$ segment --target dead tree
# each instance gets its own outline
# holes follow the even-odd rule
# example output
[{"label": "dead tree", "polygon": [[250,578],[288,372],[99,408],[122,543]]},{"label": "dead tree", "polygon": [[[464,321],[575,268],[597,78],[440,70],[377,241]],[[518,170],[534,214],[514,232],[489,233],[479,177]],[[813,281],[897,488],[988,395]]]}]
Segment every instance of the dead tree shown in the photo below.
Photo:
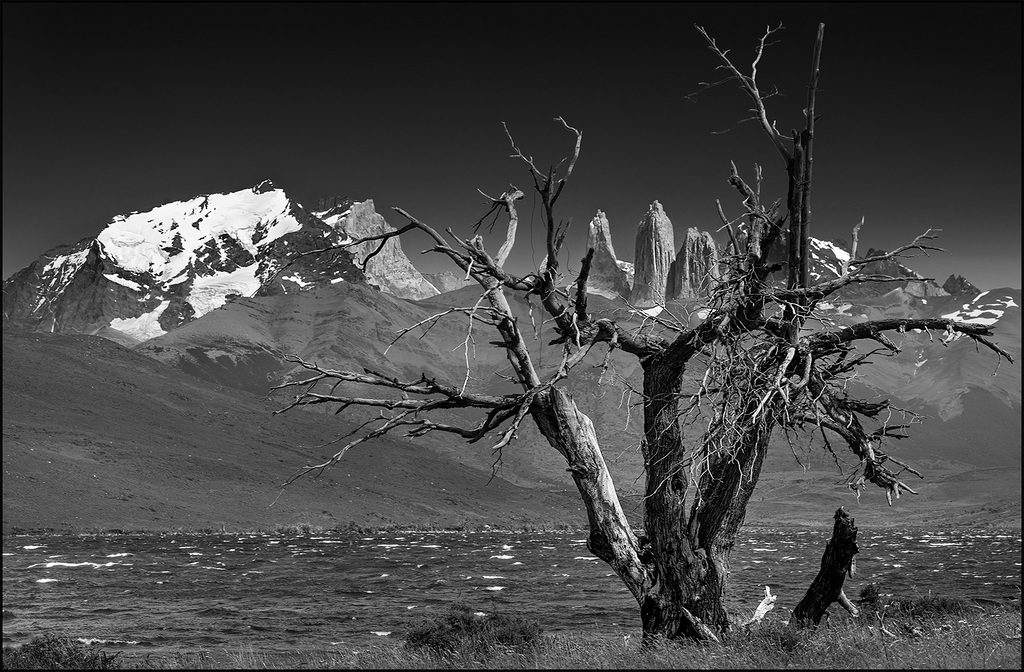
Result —
[{"label": "dead tree", "polygon": [[[453,433],[471,443],[490,437],[496,451],[509,447],[522,423],[532,421],[554,450],[563,455],[589,517],[588,549],[612,568],[638,601],[644,638],[716,640],[732,626],[723,604],[731,552],[774,430],[813,430],[840,437],[861,462],[850,484],[859,491],[868,481],[882,488],[888,498],[912,491],[901,479],[906,466],[880,450],[883,440],[903,433],[884,419],[889,403],[868,403],[849,397],[843,382],[869,356],[856,350],[856,343],[871,339],[891,350],[898,349],[884,332],[917,329],[965,335],[1010,360],[1010,356],[989,340],[991,327],[943,319],[888,319],[802,333],[820,302],[849,284],[894,279],[864,272],[868,263],[930,249],[931,230],[892,252],[866,259],[851,258],[836,278],[807,283],[810,164],[818,58],[822,34],[819,30],[804,131],[788,138],[773,130],[757,87],[755,72],[771,30],[761,41],[749,76],[742,73],[701,29],[728,74],[724,81],[738,81],[754,102],[757,117],[786,162],[790,183],[786,210],[760,203],[760,179],[752,189],[734,167],[728,181],[742,196],[743,213],[733,221],[722,215],[731,242],[724,268],[705,304],[706,316],[696,327],[657,317],[662,331],[638,330],[618,320],[590,313],[586,299],[591,253],[585,257],[572,289],[564,289],[559,260],[567,227],[555,217],[555,208],[579,157],[582,133],[558,118],[576,142],[562,163],[544,170],[520,150],[506,128],[514,157],[525,165],[541,205],[546,234],[546,261],[538,271],[520,277],[506,271],[503,262],[514,241],[520,192],[515,186],[490,201],[490,212],[505,212],[510,220],[505,242],[496,258],[486,251],[482,237],[460,238],[449,228],[446,235],[398,207],[394,209],[409,222],[399,230],[358,240],[383,242],[415,228],[434,241],[428,251],[445,255],[482,289],[475,306],[448,310],[434,318],[455,313],[495,331],[512,370],[517,392],[501,395],[475,393],[465,380],[398,379],[377,371],[337,371],[296,359],[311,375],[277,387],[297,390],[289,408],[318,404],[379,409],[379,419],[363,425],[328,460],[301,468],[290,480],[329,468],[354,446],[396,430],[415,437],[431,432]],[[615,349],[639,359],[643,375],[643,438],[640,446],[646,474],[642,531],[634,529],[624,515],[592,421],[568,393],[564,382],[594,349],[608,358]],[[506,297],[508,292],[538,299],[553,324],[561,357],[553,372],[544,375],[534,360]],[[785,232],[799,252],[785,264],[768,263],[768,250]],[[452,424],[433,411],[474,408],[479,415],[474,424]],[[354,397],[336,392],[345,381],[374,389],[371,395]],[[684,390],[684,375],[691,364],[704,375],[695,389]],[[683,436],[695,417],[704,417],[699,434]],[[774,282],[774,273],[787,270],[787,282]]]},{"label": "dead tree", "polygon": [[858,615],[858,610],[847,597],[842,589],[846,576],[853,577],[856,569],[856,561],[855,556],[859,551],[856,541],[857,530],[853,518],[841,507],[835,512],[833,532],[822,557],[820,569],[805,595],[794,610],[792,622],[802,626],[816,625],[821,621],[827,610],[836,601],[854,616]]}]

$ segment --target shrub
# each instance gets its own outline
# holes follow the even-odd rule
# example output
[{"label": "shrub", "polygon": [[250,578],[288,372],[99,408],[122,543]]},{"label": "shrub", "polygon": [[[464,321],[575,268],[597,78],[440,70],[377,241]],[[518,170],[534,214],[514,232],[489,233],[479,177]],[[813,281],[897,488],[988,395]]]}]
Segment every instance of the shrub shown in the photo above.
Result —
[{"label": "shrub", "polygon": [[968,604],[964,599],[945,597],[934,597],[930,596],[906,599],[895,599],[889,603],[888,610],[890,614],[915,618],[939,616],[963,616],[968,610]]},{"label": "shrub", "polygon": [[864,608],[876,608],[880,607],[881,592],[878,584],[872,583],[862,587],[859,596],[858,601]]},{"label": "shrub", "polygon": [[4,669],[121,669],[116,653],[112,655],[85,645],[69,636],[60,634],[46,634],[18,647],[3,647],[2,664]]},{"label": "shrub", "polygon": [[522,648],[534,645],[540,639],[541,629],[537,622],[523,618],[500,614],[478,615],[465,604],[454,604],[447,614],[423,621],[410,629],[405,638],[407,649],[427,649],[441,655],[465,651],[480,655],[489,655],[498,647]]}]

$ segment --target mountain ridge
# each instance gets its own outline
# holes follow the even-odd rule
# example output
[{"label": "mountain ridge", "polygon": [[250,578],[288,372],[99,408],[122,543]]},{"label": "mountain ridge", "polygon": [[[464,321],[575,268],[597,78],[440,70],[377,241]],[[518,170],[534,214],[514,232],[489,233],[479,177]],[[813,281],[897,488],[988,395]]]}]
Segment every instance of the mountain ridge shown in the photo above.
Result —
[{"label": "mountain ridge", "polygon": [[[466,279],[449,272],[422,274],[403,252],[398,237],[339,248],[354,238],[387,234],[396,231],[375,211],[372,199],[361,201],[341,196],[321,197],[312,211],[298,203],[267,179],[250,188],[232,192],[200,195],[117,216],[95,236],[49,250],[3,283],[4,323],[38,331],[98,334],[123,342],[139,342],[162,335],[238,297],[306,291],[338,282],[367,283],[397,297],[422,300],[467,285]],[[600,209],[589,225],[588,244],[596,249],[589,292],[628,300],[640,308],[664,306],[667,299],[704,297],[720,272],[719,260],[725,251],[708,232],[690,226],[677,255],[672,224],[661,205],[654,200],[637,229],[634,262],[616,259],[609,222]],[[842,298],[865,298],[901,288],[920,298],[946,296],[950,292],[893,259],[868,266],[869,272],[892,275],[897,281],[848,286],[839,293]],[[837,277],[851,256],[845,242],[811,239],[811,276],[817,280]],[[965,278],[952,276],[945,282],[959,296],[975,288]],[[785,234],[771,250],[770,259],[785,261]],[[326,247],[338,248],[331,254],[301,256]]]},{"label": "mountain ridge", "polygon": [[[490,393],[509,393],[511,372],[503,349],[489,347],[459,309],[479,301],[480,289],[472,285],[410,301],[381,290],[355,254],[296,256],[299,252],[350,239],[345,222],[358,204],[373,218],[372,201],[322,200],[315,211],[283,204],[275,186],[263,182],[245,199],[278,201],[237,229],[220,223],[197,200],[157,238],[128,226],[42,257],[26,270],[33,283],[4,284],[4,525],[45,525],[61,519],[60,509],[40,499],[47,487],[88,505],[93,526],[155,525],[167,520],[193,525],[230,521],[239,525],[266,521],[341,524],[451,524],[457,520],[558,523],[584,521],[562,459],[527,422],[497,463],[488,450],[427,436],[418,443],[398,438],[369,443],[339,466],[352,482],[328,475],[329,485],[374,490],[341,503],[324,484],[284,517],[269,514],[249,496],[241,506],[230,501],[250,488],[269,498],[277,482],[320,453],[295,446],[323,446],[372,416],[350,410],[340,419],[321,413],[268,414],[288,404],[290,392],[281,390],[262,402],[272,386],[306,377],[294,356],[325,366],[359,371],[366,366],[411,381],[423,375]],[[1003,365],[993,378],[994,359],[974,351],[973,343],[939,334],[909,333],[897,336],[900,353],[876,356],[856,383],[867,398],[883,397],[929,419],[912,440],[886,443],[886,451],[929,468],[921,499],[905,504],[900,520],[935,521],[955,510],[962,521],[984,522],[961,503],[998,509],[1002,520],[1019,521],[1020,421],[1020,365]],[[997,341],[1019,359],[1021,290],[1006,288],[975,293],[936,293],[917,273],[897,266],[899,280],[877,291],[838,295],[818,306],[821,328],[834,328],[865,319],[922,316],[982,321],[997,326]],[[640,367],[634,359],[615,350],[604,368],[580,366],[565,386],[595,422],[609,468],[630,511],[640,511],[643,466],[638,454]],[[798,447],[806,472],[793,462],[793,448],[776,436],[766,467],[765,494],[751,504],[750,519],[769,523],[828,520],[828,507],[852,504],[832,465],[812,438]],[[540,306],[509,293],[516,319],[533,331],[530,349],[543,376],[552,374],[561,360],[549,323],[535,319]],[[649,327],[649,314],[626,305],[621,289],[591,297],[590,310],[630,328]],[[263,278],[255,253],[260,245],[277,247],[279,267],[265,262],[266,280],[251,294],[223,291],[247,261],[245,279]],[[814,272],[825,279],[850,258],[842,243],[813,240]],[[701,319],[701,296],[681,296],[660,300],[666,316]],[[35,324],[8,318],[8,299],[46,309]],[[78,285],[103,291],[71,293],[60,302],[38,294],[39,287]],[[711,258],[703,234],[687,232],[686,259]],[[115,470],[129,464],[121,480],[99,470],[100,492],[76,464]],[[100,336],[35,333],[31,329],[61,329],[79,324]],[[605,272],[630,265],[614,258],[609,229]],[[993,493],[972,492],[959,483],[969,473]],[[489,478],[495,469],[500,492],[471,489]],[[866,502],[858,517],[890,524]],[[157,280],[178,294],[150,295]],[[145,314],[163,332],[146,337]],[[449,476],[454,486],[476,495],[444,493]],[[436,475],[434,489],[417,479],[423,474]],[[179,250],[192,249],[188,259],[171,262]],[[469,422],[473,418],[452,412],[450,422]],[[502,513],[500,497],[518,504]],[[122,364],[99,365],[104,356]],[[457,503],[438,509],[436,499]]]}]

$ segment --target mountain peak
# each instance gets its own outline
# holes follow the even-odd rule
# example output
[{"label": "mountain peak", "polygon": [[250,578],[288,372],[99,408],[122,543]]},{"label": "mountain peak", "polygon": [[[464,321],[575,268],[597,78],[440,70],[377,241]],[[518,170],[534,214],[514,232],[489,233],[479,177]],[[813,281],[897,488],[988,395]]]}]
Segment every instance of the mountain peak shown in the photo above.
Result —
[{"label": "mountain peak", "polygon": [[950,294],[955,296],[960,295],[975,295],[979,294],[981,290],[965,279],[963,276],[951,274],[947,280],[943,283],[942,288]]}]

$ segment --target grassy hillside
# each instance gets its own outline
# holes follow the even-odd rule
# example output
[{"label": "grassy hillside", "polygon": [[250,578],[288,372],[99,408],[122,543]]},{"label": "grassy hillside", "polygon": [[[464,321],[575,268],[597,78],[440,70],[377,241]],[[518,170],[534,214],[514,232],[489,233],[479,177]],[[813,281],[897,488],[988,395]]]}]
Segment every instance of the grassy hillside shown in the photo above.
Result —
[{"label": "grassy hillside", "polygon": [[[332,451],[317,446],[351,429],[354,419],[305,411],[276,416],[271,412],[285,403],[196,378],[103,338],[5,332],[3,342],[3,529],[45,527],[69,530],[103,529],[254,528],[301,524],[330,527],[351,525],[504,526],[582,524],[586,521],[561,458],[529,428],[505,454],[498,478],[490,480],[493,457],[486,445],[469,446],[441,437],[380,440],[356,448],[318,480],[306,478],[281,491],[277,486],[295,469]],[[828,524],[836,507],[844,504],[862,525],[925,524],[1020,526],[1020,458],[969,442],[983,430],[1020,422],[1009,408],[981,423],[972,412],[946,423],[929,423],[906,452],[926,468],[919,497],[906,497],[888,510],[881,492],[867,491],[859,503],[840,482],[835,463],[816,447],[796,448],[804,469],[784,442],[778,441],[750,506],[748,524]],[[605,433],[605,453],[631,518],[638,524],[642,517],[637,408],[627,426],[620,388],[596,384],[596,370],[577,381],[575,391]],[[1004,407],[979,397],[979,409]]]},{"label": "grassy hillside", "polygon": [[4,331],[3,346],[3,528],[138,529],[269,527],[305,523],[322,526],[414,524],[443,526],[470,525],[574,524],[584,521],[572,494],[517,487],[498,477],[489,483],[490,472],[438,454],[435,450],[403,440],[380,440],[352,452],[341,467],[327,471],[320,480],[303,479],[281,492],[277,486],[297,468],[330,452],[330,448],[313,448],[350,427],[332,416],[300,411],[274,417],[271,412],[281,405],[245,392],[207,383],[99,337],[32,334]]}]

